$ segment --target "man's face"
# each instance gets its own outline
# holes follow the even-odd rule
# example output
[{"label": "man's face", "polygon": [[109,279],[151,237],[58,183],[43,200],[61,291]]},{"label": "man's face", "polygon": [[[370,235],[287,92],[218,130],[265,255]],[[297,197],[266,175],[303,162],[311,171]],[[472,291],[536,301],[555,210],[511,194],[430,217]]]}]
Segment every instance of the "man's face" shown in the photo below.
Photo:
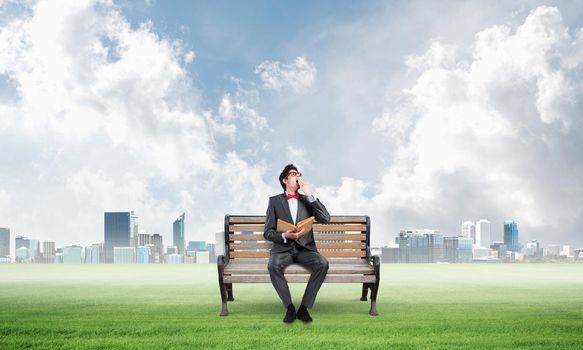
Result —
[{"label": "man's face", "polygon": [[298,171],[293,169],[288,172],[287,177],[283,179],[283,181],[286,186],[288,190],[292,190],[296,191],[299,187],[297,183],[297,181],[301,176],[302,174]]}]

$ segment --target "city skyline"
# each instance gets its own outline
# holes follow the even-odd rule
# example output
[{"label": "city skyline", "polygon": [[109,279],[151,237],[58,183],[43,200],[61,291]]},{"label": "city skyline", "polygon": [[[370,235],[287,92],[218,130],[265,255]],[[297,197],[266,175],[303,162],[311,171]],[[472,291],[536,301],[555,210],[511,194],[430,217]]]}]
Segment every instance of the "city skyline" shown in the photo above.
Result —
[{"label": "city skyline", "polygon": [[42,235],[65,244],[98,242],[103,232],[101,212],[131,209],[140,214],[140,225],[171,240],[168,224],[184,211],[190,222],[185,237],[209,241],[222,226],[224,214],[264,214],[269,197],[282,191],[276,178],[285,164],[295,162],[332,215],[370,215],[373,245],[382,245],[403,227],[438,227],[444,232],[458,232],[459,220],[489,218],[492,238],[503,237],[503,222],[511,218],[520,224],[525,243],[535,238],[544,244],[563,242],[583,247],[583,120],[583,77],[579,73],[583,66],[583,5],[570,1],[373,1],[265,2],[159,2],[40,1],[36,2],[0,1],[0,116],[0,224],[24,235]]},{"label": "city skyline", "polygon": [[[17,234],[14,238],[14,252],[10,251],[10,229],[0,227],[0,252],[8,251],[12,254],[2,254],[4,263],[7,256],[16,262],[29,260],[42,263],[51,263],[56,257],[64,263],[80,262],[91,263],[182,263],[188,252],[206,250],[207,244],[212,247],[211,257],[214,255],[216,241],[188,241],[188,248],[184,237],[185,227],[185,212],[173,221],[172,245],[168,245],[166,251],[163,242],[163,237],[159,234],[150,234],[138,229],[138,215],[131,211],[124,212],[104,212],[104,227],[103,242],[87,245],[66,245],[57,249],[54,241],[33,239]],[[537,257],[548,256],[562,256],[571,257],[578,254],[583,248],[560,242],[549,244],[544,249],[538,240],[521,243],[517,221],[505,220],[503,226],[503,240],[497,240],[491,236],[491,221],[482,218],[476,221],[462,220],[459,233],[443,233],[439,230],[431,229],[402,229],[396,237],[394,243],[382,244],[382,251],[390,255],[390,262],[472,262],[483,258],[491,259],[493,253],[497,261],[505,260],[507,255],[510,262],[517,259],[515,253],[521,254],[519,260],[524,256]],[[395,243],[398,247],[398,251],[393,251]],[[223,236],[219,231],[215,237]],[[424,251],[428,246],[430,250]]]}]

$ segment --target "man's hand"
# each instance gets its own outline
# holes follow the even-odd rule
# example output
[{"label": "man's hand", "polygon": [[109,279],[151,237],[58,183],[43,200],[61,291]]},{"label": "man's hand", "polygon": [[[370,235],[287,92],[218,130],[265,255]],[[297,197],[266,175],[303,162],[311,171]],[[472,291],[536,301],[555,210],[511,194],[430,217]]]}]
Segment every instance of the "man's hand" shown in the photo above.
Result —
[{"label": "man's hand", "polygon": [[309,184],[307,183],[306,183],[301,177],[297,180],[301,190],[303,191],[306,196],[311,196],[312,194]]},{"label": "man's hand", "polygon": [[305,229],[303,227],[302,229],[298,231],[297,229],[292,229],[285,231],[284,236],[285,234],[286,239],[294,239],[294,240],[298,238],[303,234]]}]

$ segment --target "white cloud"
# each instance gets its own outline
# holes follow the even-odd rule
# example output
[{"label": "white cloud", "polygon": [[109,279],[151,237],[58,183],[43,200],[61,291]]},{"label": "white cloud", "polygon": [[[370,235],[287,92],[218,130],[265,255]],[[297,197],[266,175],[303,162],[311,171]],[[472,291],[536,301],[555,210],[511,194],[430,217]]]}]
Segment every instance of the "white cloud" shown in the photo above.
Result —
[{"label": "white cloud", "polygon": [[7,210],[11,202],[11,195],[5,190],[1,188],[0,189],[0,210]]},{"label": "white cloud", "polygon": [[283,89],[289,88],[296,92],[305,92],[310,90],[314,85],[316,81],[317,70],[313,62],[308,61],[304,56],[298,56],[293,63],[286,64],[276,61],[265,61],[256,66],[255,73],[259,75],[263,83],[264,89],[279,91]]},{"label": "white cloud", "polygon": [[254,109],[250,107],[247,101],[239,96],[236,96],[235,99],[228,93],[223,96],[219,108],[219,115],[222,120],[229,121],[234,121],[239,120],[245,124],[254,132],[260,132],[267,128],[268,124],[266,118],[262,116]]},{"label": "white cloud", "polygon": [[300,170],[312,167],[312,163],[309,158],[309,154],[305,146],[296,144],[289,144],[286,148],[286,155],[282,159],[287,159],[299,168]]},{"label": "white cloud", "polygon": [[[406,59],[409,67],[418,74],[413,84],[398,101],[388,103],[385,113],[372,123],[380,132],[390,138],[397,148],[394,158],[384,175],[379,190],[364,207],[378,214],[377,228],[391,226],[393,235],[400,228],[389,222],[399,215],[401,226],[407,221],[431,226],[442,221],[444,216],[475,217],[490,215],[502,220],[512,218],[523,224],[522,228],[532,237],[537,232],[542,235],[554,230],[565,239],[580,222],[575,216],[583,210],[583,198],[558,190],[556,182],[580,187],[582,162],[579,153],[572,148],[583,132],[579,115],[583,81],[577,71],[583,67],[580,38],[571,38],[557,8],[539,7],[531,12],[523,23],[515,30],[505,26],[494,26],[478,33],[471,53],[445,49],[446,45],[434,42],[424,54]],[[358,202],[364,194],[350,189]]]},{"label": "white cloud", "polygon": [[[219,169],[235,167],[254,174],[253,186],[262,189],[262,168],[249,164],[233,153],[223,159],[217,151],[215,140],[221,125],[199,106],[201,98],[191,85],[191,78],[184,66],[196,57],[178,41],[171,41],[156,34],[152,22],[133,27],[114,4],[106,1],[41,1],[34,4],[30,12],[23,13],[0,27],[0,74],[10,78],[18,92],[16,98],[0,102],[0,135],[5,141],[9,153],[2,153],[2,175],[5,180],[3,198],[14,198],[4,217],[16,232],[48,239],[58,237],[59,244],[86,244],[102,239],[103,211],[134,209],[140,217],[142,229],[169,234],[172,219],[184,210],[192,221],[188,238],[208,239],[221,225],[226,203],[213,200],[213,196],[229,198],[236,189],[226,185],[230,179],[216,175]],[[246,104],[237,100],[231,101],[233,116],[248,124],[250,129],[261,131],[267,128],[267,120]],[[213,222],[215,229],[204,231],[202,223]],[[237,208],[256,205],[253,201],[241,201]],[[214,188],[213,195],[199,192]],[[227,136],[235,132],[233,128],[226,131]]]}]

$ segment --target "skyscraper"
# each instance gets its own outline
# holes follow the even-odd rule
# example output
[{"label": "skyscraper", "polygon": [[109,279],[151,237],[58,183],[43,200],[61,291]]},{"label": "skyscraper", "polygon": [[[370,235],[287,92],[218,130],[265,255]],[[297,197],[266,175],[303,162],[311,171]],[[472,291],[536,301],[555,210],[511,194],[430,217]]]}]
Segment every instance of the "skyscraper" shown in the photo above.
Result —
[{"label": "skyscraper", "polygon": [[35,239],[30,239],[29,242],[29,249],[30,257],[32,261],[37,261],[40,256],[40,241]]},{"label": "skyscraper", "polygon": [[138,225],[138,216],[134,215],[134,211],[130,211],[130,245],[134,247],[138,246],[137,245]]},{"label": "skyscraper", "polygon": [[150,238],[150,243],[154,246],[152,254],[154,264],[155,263],[162,263],[164,260],[164,254],[163,237],[159,234],[153,234]]},{"label": "skyscraper", "polygon": [[504,243],[509,251],[519,252],[521,249],[520,245],[518,242],[518,232],[517,223],[511,220],[507,220],[504,224]]},{"label": "skyscraper", "polygon": [[136,245],[137,247],[141,246],[145,246],[152,243],[150,241],[151,236],[149,234],[145,233],[140,233],[138,234],[137,235]]},{"label": "skyscraper", "polygon": [[476,247],[489,248],[491,243],[490,222],[485,219],[480,219],[476,224]]},{"label": "skyscraper", "polygon": [[105,258],[107,263],[112,263],[114,256],[113,252],[115,247],[129,247],[132,236],[132,220],[133,212],[104,212],[104,236]]},{"label": "skyscraper", "polygon": [[55,242],[53,241],[43,241],[42,244],[42,253],[43,257],[48,258],[54,258],[56,251],[55,246]]},{"label": "skyscraper", "polygon": [[184,254],[185,248],[184,227],[184,223],[185,213],[181,213],[183,214],[180,216],[174,221],[173,226],[173,245],[177,247],[178,251],[178,254]]},{"label": "skyscraper", "polygon": [[476,227],[474,222],[472,221],[463,221],[461,224],[461,235],[472,239],[473,244],[475,244],[476,236]]},{"label": "skyscraper", "polygon": [[10,229],[8,228],[0,228],[0,256],[9,257],[10,255]]}]

